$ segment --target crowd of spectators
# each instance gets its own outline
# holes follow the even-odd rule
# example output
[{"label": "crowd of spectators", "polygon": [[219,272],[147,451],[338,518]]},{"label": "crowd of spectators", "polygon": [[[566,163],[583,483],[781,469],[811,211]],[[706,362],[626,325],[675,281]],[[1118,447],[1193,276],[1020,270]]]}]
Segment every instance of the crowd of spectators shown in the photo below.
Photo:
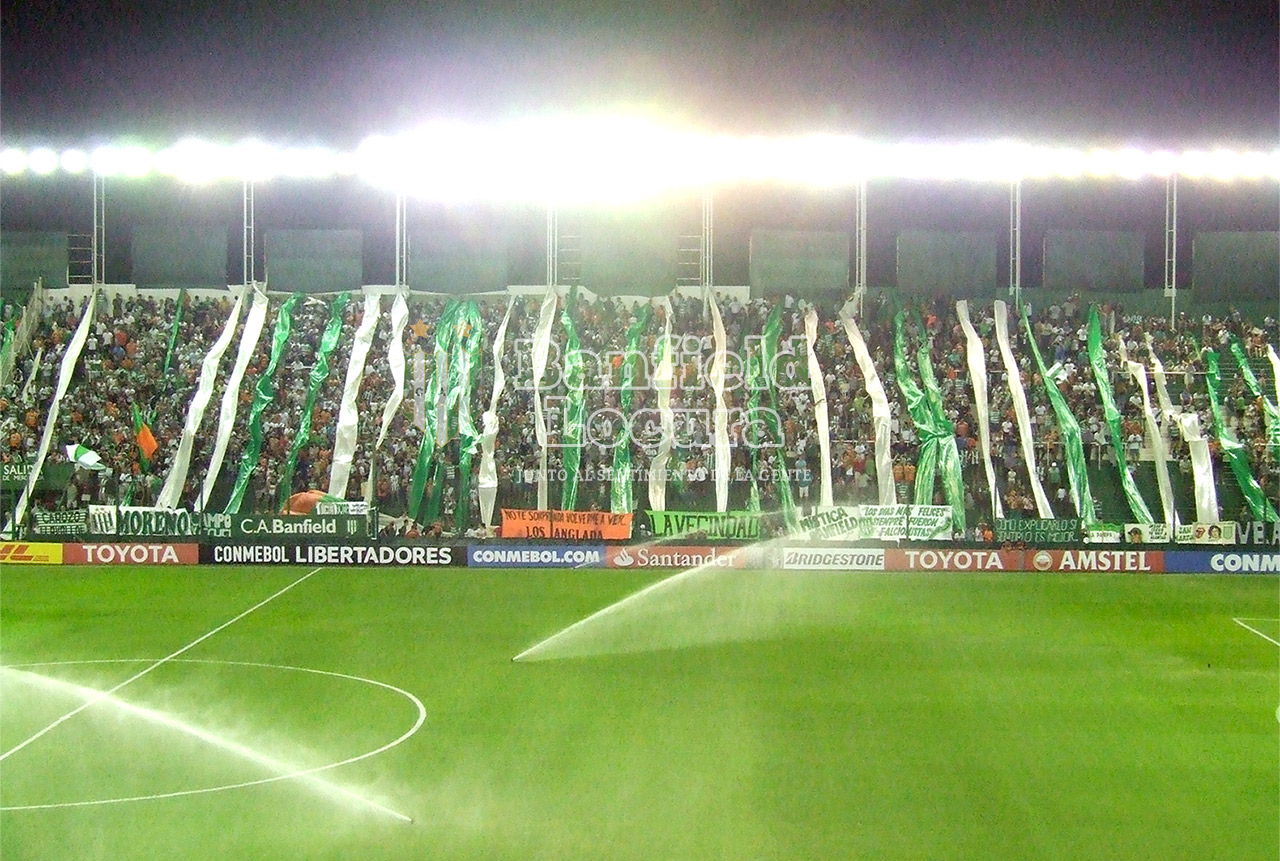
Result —
[{"label": "crowd of spectators", "polygon": [[[181,316],[175,299],[139,294],[100,300],[87,344],[59,413],[49,465],[67,461],[61,445],[79,442],[100,454],[109,471],[76,470],[67,488],[42,495],[41,505],[70,508],[88,501],[151,504],[175,454],[202,361],[224,325],[232,304],[227,297],[184,295]],[[754,473],[763,510],[780,508],[784,469],[800,506],[813,507],[820,474],[818,432],[807,373],[803,301],[790,297],[750,300],[727,297],[720,299],[729,355],[726,389],[731,449],[730,508],[747,506]],[[274,511],[290,493],[313,487],[327,491],[344,382],[363,304],[357,295],[341,311],[341,332],[318,390],[306,438],[296,443],[318,349],[333,307],[331,297],[302,299],[293,308],[292,330],[276,368],[244,507]],[[654,381],[666,319],[656,304],[640,333],[628,429],[623,419],[621,383],[627,331],[639,318],[643,306],[618,299],[580,300],[569,309],[585,356],[585,420],[577,508],[607,509],[616,440],[628,431],[637,509],[647,507],[647,476],[661,436]],[[1121,415],[1125,452],[1131,467],[1149,457],[1141,391],[1121,366],[1117,344],[1123,342],[1130,358],[1151,367],[1147,335],[1168,372],[1176,408],[1198,412],[1215,455],[1220,454],[1204,381],[1203,347],[1226,354],[1229,337],[1238,336],[1265,385],[1271,385],[1265,345],[1279,342],[1276,319],[1249,321],[1240,316],[1167,319],[1127,313],[1117,303],[1100,305],[1110,380]],[[408,364],[405,396],[381,448],[374,448],[393,379],[386,357],[393,334],[385,296],[358,396],[358,435],[346,497],[372,496],[387,513],[406,510],[422,438],[423,390],[444,297],[414,296],[402,341]],[[715,400],[709,377],[714,350],[708,306],[699,297],[671,296],[675,382],[670,403],[677,418],[667,508],[705,509],[714,506],[713,445]],[[819,305],[818,357],[828,402],[834,500],[846,504],[877,501],[871,399],[833,304]],[[939,297],[915,305],[907,318],[908,363],[915,375],[915,349],[927,342],[964,468],[965,505],[974,519],[991,511],[962,333],[952,298]],[[531,347],[542,297],[515,297],[503,357],[507,384],[498,412],[498,506],[533,507],[540,451],[534,425]],[[0,459],[18,464],[33,457],[54,392],[61,358],[83,308],[52,292],[35,340],[0,393]],[[1115,464],[1115,453],[1087,353],[1087,304],[1076,297],[1032,309],[1031,330],[1046,363],[1062,369],[1055,382],[1080,426],[1086,453],[1096,468]],[[1005,513],[1035,516],[1036,509],[989,302],[971,302],[971,316],[988,353],[991,451]],[[899,501],[911,501],[920,442],[895,377],[893,309],[881,293],[865,300],[858,322],[890,401],[895,485]],[[1071,515],[1063,438],[1020,326],[1011,320],[1011,342],[1030,404],[1037,470],[1058,517]],[[1226,377],[1222,394],[1226,426],[1246,447],[1253,471],[1269,496],[1277,489],[1277,450],[1268,443],[1265,412],[1237,372]],[[238,410],[222,469],[221,494],[239,471],[250,440],[249,420],[256,386],[268,369],[272,332],[285,297],[272,296],[263,331],[238,392]],[[550,441],[550,505],[557,508],[563,483],[565,299],[558,306],[550,360],[543,384]],[[759,404],[777,415],[777,426],[750,422],[746,366],[773,308],[781,308],[781,343],[774,390],[760,393]],[[182,507],[214,507],[224,500],[199,498],[215,440],[222,387],[234,361],[243,314],[193,447]],[[509,301],[506,296],[479,297],[483,360],[471,390],[470,412],[478,426],[493,389],[492,339]],[[459,501],[460,440],[454,436],[445,450],[441,515],[449,519],[460,503],[478,514],[477,481]],[[137,406],[160,446],[149,461],[139,456],[133,407]],[[1186,473],[1190,460],[1180,434],[1166,429],[1172,460]],[[297,462],[287,487],[282,484],[294,445]]]}]

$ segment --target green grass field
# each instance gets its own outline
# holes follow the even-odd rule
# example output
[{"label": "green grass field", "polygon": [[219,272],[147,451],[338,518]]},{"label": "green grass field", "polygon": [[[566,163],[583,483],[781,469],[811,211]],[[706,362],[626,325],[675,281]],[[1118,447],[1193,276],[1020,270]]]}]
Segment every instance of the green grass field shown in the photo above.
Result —
[{"label": "green grass field", "polygon": [[[1275,577],[872,574],[716,571],[689,575],[579,627],[531,661],[511,662],[515,654],[662,577],[622,571],[325,569],[20,748],[16,747],[61,717],[229,621],[308,572],[284,568],[7,568],[0,584],[0,857],[7,859],[563,858],[1274,859],[1280,850],[1279,593]],[[303,777],[296,772],[356,760]]]}]

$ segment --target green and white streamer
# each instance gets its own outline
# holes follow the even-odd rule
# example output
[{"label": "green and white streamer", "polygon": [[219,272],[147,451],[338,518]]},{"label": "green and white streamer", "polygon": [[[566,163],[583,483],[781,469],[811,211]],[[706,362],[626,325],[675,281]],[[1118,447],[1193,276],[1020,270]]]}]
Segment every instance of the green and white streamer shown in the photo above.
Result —
[{"label": "green and white streamer", "polygon": [[239,471],[230,497],[223,513],[238,514],[250,479],[255,469],[263,441],[261,414],[275,397],[274,376],[280,359],[287,343],[292,327],[292,309],[301,298],[300,293],[295,293],[285,300],[277,314],[272,341],[272,347],[267,367],[259,377],[249,415],[249,438],[242,456]]},{"label": "green and white streamer", "polygon": [[447,436],[447,421],[441,421],[444,402],[447,397],[449,365],[448,357],[456,335],[455,323],[461,306],[458,300],[449,300],[435,326],[433,357],[433,373],[426,386],[425,399],[428,404],[435,404],[436,408],[427,410],[424,417],[425,423],[417,459],[411,480],[407,509],[408,516],[417,521],[426,488],[440,489],[440,465],[434,454]]},{"label": "green and white streamer", "polygon": [[1034,439],[1030,422],[1028,403],[1019,368],[1012,352],[1009,337],[1008,312],[1006,302],[997,299],[994,303],[995,329],[999,351],[1001,355],[1018,427],[1022,453],[1038,515],[1041,519],[1050,519],[1054,517],[1048,497],[1040,480],[1034,448]]},{"label": "green and white streamer", "polygon": [[548,287],[541,306],[538,323],[535,329],[532,347],[533,396],[536,440],[539,446],[539,466],[537,476],[537,510],[548,510],[547,464],[548,460],[548,434],[542,405],[541,386],[548,359],[552,328],[555,321],[556,297],[554,287]]},{"label": "green and white streamer", "polygon": [[1220,402],[1219,390],[1220,382],[1219,359],[1217,352],[1207,348],[1203,353],[1206,369],[1206,382],[1214,423],[1214,427],[1222,453],[1233,473],[1254,519],[1260,521],[1275,522],[1280,519],[1275,508],[1266,497],[1251,471],[1244,445],[1238,441],[1225,425]]},{"label": "green and white streamer", "polygon": [[1072,501],[1078,516],[1082,519],[1085,529],[1091,528],[1097,521],[1087,470],[1087,465],[1078,422],[1070,410],[1057,386],[1050,378],[1032,331],[1025,306],[1022,310],[1023,330],[1042,380],[1042,384],[1053,408],[1063,440]]},{"label": "green and white streamer", "polygon": [[505,345],[506,332],[515,302],[514,296],[508,302],[505,314],[494,338],[492,349],[494,373],[494,382],[488,409],[482,414],[481,459],[477,480],[478,497],[483,526],[488,530],[492,527],[498,484],[495,455],[496,439],[499,428],[498,408],[505,386],[506,379],[502,364]]},{"label": "green and white streamer", "polygon": [[[404,293],[398,293],[393,301],[390,318],[392,331],[388,343],[387,359],[393,382],[388,398],[383,408],[379,432],[374,447],[375,453],[381,449],[389,429],[403,401],[406,365],[403,344],[403,335],[408,319],[409,311]],[[374,488],[370,487],[369,494],[373,493]]]},{"label": "green and white streamer", "polygon": [[878,490],[878,505],[896,505],[896,495],[894,485],[890,434],[891,428],[891,411],[886,393],[864,339],[852,315],[848,311],[848,304],[841,312],[841,321],[863,375],[865,387],[871,400],[874,441],[874,453]]},{"label": "green and white streamer", "polygon": [[779,418],[776,375],[778,350],[781,330],[781,307],[775,306],[766,321],[763,333],[762,345],[763,351],[761,356],[770,408],[764,415],[769,437],[777,446],[779,488],[784,522],[789,531],[798,528],[798,520],[785,455],[785,437]]},{"label": "green and white streamer", "polygon": [[481,435],[473,420],[471,409],[471,393],[480,371],[483,328],[478,304],[474,300],[463,304],[458,322],[455,351],[458,370],[457,381],[451,388],[449,406],[457,409],[457,434],[459,441],[459,474],[458,491],[455,509],[455,529],[460,535],[468,528],[470,517],[470,487],[473,457],[480,443]]},{"label": "green and white streamer", "polygon": [[1280,410],[1274,402],[1264,394],[1257,378],[1249,364],[1247,357],[1237,337],[1232,335],[1228,346],[1238,364],[1241,375],[1253,396],[1262,402],[1266,424],[1268,444],[1274,456],[1280,458]]},{"label": "green and white streamer", "polygon": [[1147,436],[1151,441],[1155,459],[1157,481],[1164,517],[1164,523],[1171,529],[1178,523],[1178,519],[1169,469],[1168,447],[1160,427],[1156,420],[1156,413],[1151,404],[1149,383],[1145,367],[1141,363],[1130,360],[1123,338],[1117,340],[1122,363],[1137,383],[1142,396],[1143,412]]},{"label": "green and white streamer", "polygon": [[201,492],[195,503],[195,509],[200,512],[211,495],[220,476],[227,447],[230,441],[238,409],[239,391],[246,369],[254,354],[263,326],[268,308],[268,294],[255,288],[253,298],[239,342],[237,356],[230,375],[226,381],[221,400],[218,426],[215,436],[215,447],[205,474]]},{"label": "green and white streamer", "polygon": [[1121,426],[1121,416],[1115,401],[1106,366],[1106,357],[1103,350],[1100,322],[1097,305],[1090,307],[1087,336],[1087,352],[1113,446],[1122,487],[1131,512],[1137,523],[1148,524],[1155,522],[1136,485],[1136,481],[1127,463],[1125,440]]},{"label": "green and white streamer", "polygon": [[354,334],[335,431],[331,469],[327,487],[329,495],[345,500],[358,434],[358,393],[363,381],[366,362],[380,314],[380,296],[374,292],[365,295],[361,322]]},{"label": "green and white streamer", "polygon": [[572,317],[572,312],[576,304],[576,288],[571,291],[565,308],[561,315],[561,322],[566,334],[566,344],[564,352],[564,380],[567,390],[565,416],[561,441],[565,479],[562,485],[561,510],[574,510],[576,506],[585,419],[584,367],[580,343]]},{"label": "green and white streamer", "polygon": [[614,513],[625,513],[633,511],[635,504],[632,480],[632,459],[631,450],[632,428],[633,387],[637,360],[642,358],[639,352],[639,340],[649,321],[652,311],[651,306],[645,305],[639,309],[636,321],[626,331],[626,350],[621,369],[622,376],[619,400],[622,421],[614,442],[613,458],[610,491],[610,511]]},{"label": "green and white streamer", "polygon": [[673,312],[669,297],[662,297],[657,301],[664,312],[664,332],[653,383],[656,390],[661,432],[658,449],[650,465],[648,488],[650,508],[656,511],[666,511],[666,490],[667,470],[674,439],[674,415],[671,405],[671,394],[674,384],[671,322]]},{"label": "green and white streamer", "polygon": [[189,472],[191,455],[195,437],[202,422],[216,383],[218,367],[234,335],[245,297],[242,292],[236,300],[220,334],[204,358],[194,394],[189,404],[178,448],[157,498],[157,507],[170,509],[177,508]]},{"label": "green and white streamer", "polygon": [[725,330],[714,293],[708,290],[707,295],[712,321],[714,353],[710,376],[715,402],[713,414],[714,446],[714,474],[717,512],[728,511],[728,487],[731,469],[727,417],[727,408],[724,392],[727,355]]},{"label": "green and white streamer", "polygon": [[309,442],[313,413],[320,389],[329,376],[329,357],[336,346],[341,332],[344,311],[350,299],[350,292],[343,292],[336,297],[331,305],[330,316],[322,335],[313,367],[309,374],[307,392],[298,425],[281,474],[278,489],[278,508],[282,511],[288,498],[292,493],[292,483],[299,454],[303,446]]},{"label": "green and white streamer", "polygon": [[1267,344],[1268,356],[1273,372],[1273,380],[1275,384],[1277,404],[1280,404],[1280,354],[1278,354],[1274,345]]},{"label": "green and white streamer", "polygon": [[182,288],[179,293],[174,321],[172,325],[162,369],[162,376],[167,376],[177,338],[185,310],[186,289]]},{"label": "green and white streamer", "polygon": [[820,453],[820,485],[819,508],[824,510],[834,506],[832,486],[830,431],[828,406],[822,372],[816,353],[817,329],[818,320],[816,310],[811,307],[805,312],[804,321],[807,347],[808,369],[814,406],[815,421]]},{"label": "green and white streamer", "polygon": [[1152,375],[1156,384],[1157,398],[1165,421],[1176,425],[1182,438],[1187,443],[1192,467],[1194,498],[1196,512],[1195,521],[1204,523],[1220,521],[1220,516],[1213,463],[1208,443],[1201,430],[1199,417],[1195,412],[1175,410],[1168,393],[1165,370],[1161,361],[1155,351],[1152,336],[1148,333],[1145,338],[1152,364]]},{"label": "green and white streamer", "polygon": [[947,502],[952,507],[952,528],[963,531],[965,522],[962,485],[959,472],[959,460],[955,445],[954,426],[941,413],[941,399],[928,352],[929,348],[922,334],[921,346],[917,353],[917,365],[924,388],[916,385],[907,359],[904,326],[906,311],[899,311],[894,317],[894,346],[895,376],[921,441],[917,465],[914,500],[917,505],[932,505],[935,482],[940,477]]},{"label": "green and white streamer", "polygon": [[88,337],[96,310],[98,290],[94,289],[90,294],[76,329],[66,346],[60,365],[58,379],[43,427],[41,439],[25,485],[15,505],[13,519],[7,532],[11,536],[15,527],[23,523],[27,508],[50,447],[62,401],[70,385],[76,366]]},{"label": "green and white streamer", "polygon": [[759,486],[761,448],[771,440],[761,414],[761,394],[767,387],[763,365],[763,343],[759,348],[751,350],[747,357],[746,379],[747,391],[747,406],[743,424],[743,442],[749,446],[751,459],[751,474],[747,510],[757,512],[761,510],[761,496]]},{"label": "green and white streamer", "polygon": [[978,426],[979,441],[989,493],[992,503],[992,517],[1004,518],[1002,502],[996,481],[990,448],[990,410],[987,373],[985,361],[985,351],[979,336],[970,319],[967,300],[959,300],[956,305],[958,317],[966,339],[966,357],[974,398],[975,416]]}]

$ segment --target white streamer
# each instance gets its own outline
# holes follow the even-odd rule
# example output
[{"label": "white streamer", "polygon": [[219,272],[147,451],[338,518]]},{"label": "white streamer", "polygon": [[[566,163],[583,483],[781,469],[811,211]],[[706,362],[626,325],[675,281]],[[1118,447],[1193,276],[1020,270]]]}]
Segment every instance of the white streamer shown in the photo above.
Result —
[{"label": "white streamer", "polygon": [[1277,353],[1275,346],[1267,344],[1268,353],[1268,357],[1273,370],[1273,378],[1275,385],[1277,398],[1276,403],[1280,405],[1280,357]]},{"label": "white streamer", "polygon": [[821,464],[819,508],[824,510],[834,506],[832,488],[829,415],[824,383],[821,368],[816,355],[817,325],[818,321],[816,312],[811,306],[805,313],[804,321],[808,356],[808,372],[810,379]]},{"label": "white streamer", "polygon": [[533,372],[533,391],[535,422],[535,435],[540,448],[537,493],[537,510],[544,510],[548,509],[548,480],[547,476],[548,446],[547,428],[543,414],[541,395],[541,383],[547,364],[552,329],[555,320],[556,298],[554,287],[549,286],[543,300],[532,346]]},{"label": "white streamer", "polygon": [[987,373],[984,347],[970,319],[967,300],[959,300],[956,306],[959,319],[966,338],[967,362],[974,394],[975,416],[978,423],[979,444],[982,451],[984,467],[992,503],[992,513],[994,518],[1004,518],[1004,513],[990,452],[990,411]]},{"label": "white streamer", "polygon": [[43,428],[41,440],[25,486],[15,506],[10,532],[23,522],[30,495],[33,493],[50,446],[62,400],[70,384],[89,332],[96,308],[97,292],[96,288],[90,294],[76,330],[68,343],[60,365],[59,376],[54,395]]},{"label": "white streamer", "polygon": [[242,331],[235,363],[221,398],[219,420],[215,441],[215,448],[205,475],[201,493],[194,506],[194,510],[201,511],[212,492],[219,476],[238,409],[239,388],[263,327],[268,305],[268,298],[265,292],[255,289],[254,297]]},{"label": "white streamer", "polygon": [[1167,389],[1166,374],[1162,363],[1154,349],[1153,340],[1149,334],[1145,338],[1152,363],[1152,375],[1156,381],[1157,398],[1166,421],[1174,421],[1188,446],[1192,467],[1196,513],[1196,522],[1217,522],[1220,518],[1212,460],[1207,440],[1202,435],[1198,415],[1191,411],[1175,411]]},{"label": "white streamer", "polygon": [[879,505],[891,505],[896,504],[890,436],[891,414],[887,396],[863,337],[852,315],[847,312],[847,304],[841,312],[841,320],[864,378],[865,387],[872,402],[872,412]]},{"label": "white streamer", "polygon": [[242,291],[237,297],[221,333],[204,358],[194,394],[189,404],[178,449],[157,499],[157,507],[167,509],[177,508],[189,471],[191,454],[195,437],[202,422],[216,383],[218,367],[233,337],[243,304],[244,296]]},{"label": "white streamer", "polygon": [[393,387],[383,408],[379,433],[374,447],[375,453],[381,449],[389,429],[403,401],[405,374],[405,359],[403,347],[403,333],[406,326],[409,314],[407,303],[403,293],[399,293],[393,302],[391,313],[392,330],[388,346],[388,365],[393,377]]},{"label": "white streamer", "polygon": [[717,512],[728,511],[728,487],[730,475],[730,457],[727,421],[727,407],[724,396],[725,372],[727,358],[726,335],[721,315],[713,292],[708,291],[707,295],[712,319],[714,350],[710,379],[715,397],[715,406],[713,414],[714,440],[714,470]]},{"label": "white streamer", "polygon": [[666,491],[667,465],[670,459],[674,438],[674,415],[671,405],[671,393],[674,386],[674,374],[671,341],[672,306],[668,297],[661,297],[656,303],[663,309],[665,321],[663,349],[653,382],[657,392],[657,401],[660,418],[661,434],[658,450],[651,464],[648,483],[650,506],[653,510],[664,511],[666,506]]},{"label": "white streamer", "polygon": [[1172,530],[1178,520],[1168,465],[1169,461],[1167,445],[1151,404],[1148,378],[1143,365],[1130,359],[1123,338],[1117,338],[1121,360],[1138,385],[1142,394],[1143,412],[1147,433],[1152,442],[1155,457],[1157,480],[1166,525]]},{"label": "white streamer", "polygon": [[493,341],[494,383],[488,410],[482,414],[481,457],[477,480],[477,489],[483,524],[487,530],[491,529],[498,485],[495,457],[496,436],[500,426],[497,411],[505,385],[505,373],[502,366],[506,332],[515,301],[513,296],[508,302],[507,309]]},{"label": "white streamer", "polygon": [[365,296],[362,320],[354,335],[335,432],[331,470],[328,485],[328,494],[345,499],[353,458],[357,444],[359,416],[357,398],[364,376],[366,362],[380,314],[380,295],[368,292]]},{"label": "white streamer", "polygon": [[[1021,381],[1020,372],[1011,350],[1008,333],[1008,315],[1006,302],[996,299],[994,306],[997,341],[1002,358],[1017,420],[1022,451],[1039,517],[1047,519],[1054,517],[1049,500],[1042,485],[1037,471],[1027,398]],[[1046,380],[1046,385],[1053,385],[1052,380]]]}]

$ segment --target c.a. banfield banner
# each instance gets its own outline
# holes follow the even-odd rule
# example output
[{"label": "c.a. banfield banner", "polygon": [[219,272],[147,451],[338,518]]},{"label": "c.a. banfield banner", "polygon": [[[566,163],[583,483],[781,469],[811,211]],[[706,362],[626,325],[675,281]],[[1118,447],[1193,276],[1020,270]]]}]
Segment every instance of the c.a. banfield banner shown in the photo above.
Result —
[{"label": "c.a. banfield banner", "polygon": [[502,538],[546,538],[592,540],[627,540],[631,538],[633,513],[616,513],[593,511],[535,510],[502,508],[501,534]]}]

